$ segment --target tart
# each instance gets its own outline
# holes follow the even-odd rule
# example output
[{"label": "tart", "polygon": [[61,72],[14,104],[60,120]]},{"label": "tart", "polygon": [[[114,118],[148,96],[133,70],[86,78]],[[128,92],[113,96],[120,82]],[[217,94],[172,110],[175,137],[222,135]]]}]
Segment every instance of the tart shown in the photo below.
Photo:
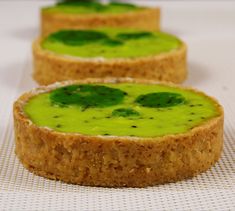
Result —
[{"label": "tart", "polygon": [[42,8],[41,13],[41,34],[45,36],[53,32],[63,29],[88,29],[100,27],[115,27],[130,28],[141,29],[151,31],[159,30],[160,26],[160,8],[152,8],[140,7],[130,4],[112,2],[108,4],[103,4],[96,2],[60,2],[55,5],[50,7]]},{"label": "tart", "polygon": [[172,182],[192,177],[211,168],[220,157],[223,143],[223,109],[216,100],[200,92],[190,88],[185,88],[167,83],[158,83],[151,81],[127,79],[88,79],[84,81],[68,81],[40,87],[22,95],[14,104],[14,118],[16,145],[16,154],[25,167],[33,173],[47,178],[59,180],[69,183],[94,186],[115,187],[143,187]]},{"label": "tart", "polygon": [[54,33],[45,38],[39,38],[33,44],[34,70],[33,77],[39,84],[46,85],[54,82],[66,80],[77,80],[87,78],[122,77],[142,78],[156,80],[162,80],[177,83],[184,81],[187,75],[186,52],[186,45],[175,36],[162,32],[151,32],[128,29],[110,29],[85,30],[62,30]]}]

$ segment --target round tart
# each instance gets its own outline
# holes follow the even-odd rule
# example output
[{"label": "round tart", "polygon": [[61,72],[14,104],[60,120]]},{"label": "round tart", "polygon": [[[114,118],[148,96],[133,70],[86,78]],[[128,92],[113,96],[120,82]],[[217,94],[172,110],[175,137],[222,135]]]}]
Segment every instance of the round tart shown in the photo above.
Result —
[{"label": "round tart", "polygon": [[192,177],[210,168],[219,158],[222,150],[223,140],[223,110],[217,101],[201,92],[188,88],[183,88],[175,85],[127,79],[101,79],[88,79],[84,81],[76,81],[64,82],[38,88],[24,94],[14,103],[14,116],[16,143],[16,154],[26,168],[38,175],[70,183],[95,186],[116,187],[142,187],[176,181]]},{"label": "round tart", "polygon": [[127,4],[114,2],[107,4],[103,4],[96,2],[61,2],[53,6],[41,9],[41,31],[42,35],[47,35],[53,32],[63,29],[87,29],[101,27],[119,27],[141,29],[151,31],[159,30],[160,26],[160,8],[153,8],[139,7],[131,4]]},{"label": "round tart", "polygon": [[45,38],[40,38],[35,41],[33,45],[34,65],[34,71],[33,76],[36,81],[40,84],[46,85],[57,81],[70,80],[77,80],[87,78],[122,77],[143,78],[147,79],[169,81],[179,83],[185,79],[187,74],[186,55],[186,45],[176,37],[162,32],[153,32],[125,29],[112,29],[83,30],[63,30],[54,33]]}]

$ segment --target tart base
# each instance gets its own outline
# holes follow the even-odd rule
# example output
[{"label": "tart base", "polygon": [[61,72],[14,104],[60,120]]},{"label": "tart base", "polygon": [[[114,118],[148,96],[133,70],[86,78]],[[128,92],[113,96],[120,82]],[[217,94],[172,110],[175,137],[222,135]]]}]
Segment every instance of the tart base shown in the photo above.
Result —
[{"label": "tart base", "polygon": [[89,58],[91,59],[73,57],[65,56],[56,54],[47,50],[42,49],[41,44],[41,39],[37,39],[33,44],[33,56],[34,64],[33,77],[40,85],[47,85],[58,81],[71,80],[77,80],[89,78],[125,77],[138,78],[142,78],[160,81],[168,81],[176,83],[181,83],[187,78],[187,48],[184,42],[180,48],[167,53],[162,53],[156,56],[142,57],[131,59],[96,59]]},{"label": "tart base", "polygon": [[63,29],[88,29],[100,27],[110,27],[129,28],[146,30],[151,31],[155,31],[160,29],[160,8],[148,8],[143,10],[119,14],[90,14],[86,15],[68,14],[57,13],[41,12],[41,35],[46,36],[56,31]]},{"label": "tart base", "polygon": [[[208,169],[215,164],[221,154],[223,143],[223,109],[219,105],[220,116],[213,118],[183,134],[171,135],[153,138],[128,137],[106,136],[93,136],[83,135],[76,133],[63,133],[55,131],[45,127],[39,127],[32,123],[23,112],[23,107],[28,100],[39,93],[51,91],[55,86],[58,87],[64,83],[58,83],[54,85],[37,89],[23,95],[14,103],[14,119],[16,146],[16,154],[25,167],[32,172],[36,174],[47,178],[59,180],[69,183],[94,186],[115,187],[143,187],[172,182],[192,177]],[[79,83],[109,82],[106,80],[96,80],[92,80],[80,81]],[[117,82],[131,82],[131,80],[118,80]],[[139,83],[144,81],[133,80]]]}]

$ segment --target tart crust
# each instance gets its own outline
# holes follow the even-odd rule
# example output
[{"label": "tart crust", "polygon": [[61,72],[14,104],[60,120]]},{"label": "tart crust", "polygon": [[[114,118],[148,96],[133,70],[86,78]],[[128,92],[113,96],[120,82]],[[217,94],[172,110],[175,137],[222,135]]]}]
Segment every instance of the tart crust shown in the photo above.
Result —
[{"label": "tart crust", "polygon": [[116,58],[112,59],[98,58],[82,58],[69,56],[59,55],[48,50],[42,49],[41,44],[42,39],[38,38],[33,44],[33,60],[34,66],[33,77],[40,85],[47,85],[58,81],[71,80],[77,80],[89,78],[123,77],[140,78],[162,81],[167,81],[177,83],[183,82],[187,76],[187,48],[183,42],[179,48],[166,53],[162,53],[155,56],[141,57],[132,59],[126,58]]},{"label": "tart crust", "polygon": [[129,12],[120,14],[89,14],[85,15],[75,14],[53,13],[41,11],[41,32],[42,36],[46,36],[53,32],[63,29],[87,29],[101,27],[111,27],[128,28],[141,29],[151,31],[160,30],[160,8],[145,8],[147,9],[142,9],[138,11]]},{"label": "tart crust", "polygon": [[[154,138],[105,136],[94,136],[84,135],[77,133],[64,133],[56,131],[46,127],[40,127],[34,124],[25,114],[23,110],[24,106],[31,97],[43,92],[47,92],[61,86],[76,83],[93,83],[97,82],[114,83],[128,82],[139,83],[157,83],[152,81],[127,79],[88,79],[83,81],[74,81],[58,83],[48,86],[43,86],[21,96],[14,104],[14,118],[16,149],[16,154],[25,167],[30,171],[36,174],[47,178],[59,180],[69,183],[94,186],[115,187],[143,187],[172,182],[192,177],[210,168],[219,158],[221,154],[223,143],[223,118],[224,120],[223,108],[219,105],[217,101],[211,98],[217,104],[220,115],[209,120],[185,133]],[[205,94],[189,88],[189,89],[203,95]],[[176,85],[165,83],[170,86],[176,86]]]}]

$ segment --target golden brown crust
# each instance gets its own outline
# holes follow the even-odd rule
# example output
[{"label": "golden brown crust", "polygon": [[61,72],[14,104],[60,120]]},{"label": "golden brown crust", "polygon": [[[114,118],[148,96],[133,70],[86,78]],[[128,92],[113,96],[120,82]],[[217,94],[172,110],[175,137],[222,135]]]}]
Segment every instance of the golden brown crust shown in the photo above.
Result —
[{"label": "golden brown crust", "polygon": [[[221,154],[223,143],[223,122],[224,116],[222,107],[218,104],[216,100],[212,99],[218,107],[220,115],[192,129],[188,132],[181,134],[152,138],[148,138],[107,136],[91,136],[74,133],[63,133],[55,131],[45,127],[39,127],[32,123],[23,112],[24,104],[32,97],[42,92],[47,92],[57,87],[67,84],[77,83],[75,82],[68,82],[64,83],[60,83],[47,87],[42,87],[22,95],[14,104],[14,118],[16,145],[16,154],[25,167],[36,174],[52,179],[57,179],[65,182],[84,185],[112,187],[142,187],[177,181],[186,178],[192,177],[210,168],[219,158]],[[152,81],[125,79],[111,80],[107,79],[86,79],[78,83],[93,83],[98,82],[117,83],[122,82],[145,83],[156,83]],[[194,91],[204,95],[202,92]],[[167,85],[174,86],[172,83]]]},{"label": "golden brown crust", "polygon": [[154,56],[144,57],[140,57],[133,59],[89,59],[65,56],[56,54],[47,50],[42,49],[41,44],[41,39],[37,39],[33,44],[34,70],[33,77],[40,85],[47,85],[58,81],[71,80],[76,80],[88,78],[122,77],[142,78],[163,81],[168,81],[176,83],[181,83],[187,78],[187,47],[183,42],[180,48],[172,51]]},{"label": "golden brown crust", "polygon": [[41,32],[42,36],[46,36],[53,32],[63,29],[85,29],[101,27],[111,27],[128,28],[141,29],[151,31],[160,30],[160,8],[147,8],[136,11],[126,13],[118,14],[98,14],[80,15],[74,14],[52,13],[41,11]]}]

